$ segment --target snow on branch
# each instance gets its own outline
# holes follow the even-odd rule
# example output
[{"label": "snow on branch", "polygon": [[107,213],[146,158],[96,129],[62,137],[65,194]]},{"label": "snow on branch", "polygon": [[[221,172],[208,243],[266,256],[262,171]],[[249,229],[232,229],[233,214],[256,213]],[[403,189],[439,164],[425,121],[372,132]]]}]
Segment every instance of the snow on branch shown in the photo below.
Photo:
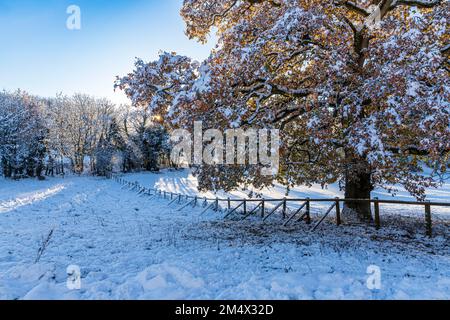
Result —
[{"label": "snow on branch", "polygon": [[442,53],[446,54],[450,52],[450,43],[446,45],[445,45],[443,49],[441,51]]},{"label": "snow on branch", "polygon": [[370,15],[370,12],[364,8],[358,5],[354,2],[350,1],[335,1],[335,5],[341,6],[345,6],[348,9],[358,14],[362,15],[366,17]]},{"label": "snow on branch", "polygon": [[443,0],[395,0],[393,2],[394,7],[396,5],[405,5],[421,7],[426,8],[430,8],[443,2],[441,1]]}]

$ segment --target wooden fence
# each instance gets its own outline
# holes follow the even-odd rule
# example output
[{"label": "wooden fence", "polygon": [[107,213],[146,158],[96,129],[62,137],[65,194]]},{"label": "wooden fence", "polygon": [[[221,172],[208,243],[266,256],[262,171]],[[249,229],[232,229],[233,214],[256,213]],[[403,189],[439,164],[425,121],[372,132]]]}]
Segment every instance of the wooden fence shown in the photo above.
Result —
[{"label": "wooden fence", "polygon": [[[200,204],[205,208],[202,214],[210,210],[219,211],[219,209],[225,207],[225,219],[239,212],[241,213],[239,219],[244,220],[252,216],[259,215],[263,221],[267,221],[271,217],[277,212],[282,215],[285,227],[293,221],[304,221],[309,224],[312,224],[311,213],[311,207],[313,203],[332,203],[324,215],[311,227],[314,232],[324,221],[329,216],[334,212],[336,224],[339,226],[342,222],[341,215],[341,209],[345,202],[369,202],[374,208],[374,224],[377,229],[381,229],[380,204],[395,204],[402,205],[419,206],[423,207],[425,219],[426,232],[427,236],[432,237],[433,233],[432,228],[432,207],[450,207],[450,203],[438,202],[426,202],[408,201],[369,199],[343,199],[339,198],[329,199],[299,198],[265,199],[251,199],[213,198],[185,195],[157,189],[143,187],[137,182],[130,182],[117,175],[111,174],[106,177],[112,179],[119,183],[140,194],[152,197],[160,197],[169,200],[169,205],[176,203],[182,205],[178,210],[180,211],[189,206],[195,207]],[[301,205],[298,209],[288,210],[294,206],[289,206],[289,204]],[[272,204],[274,207],[267,211],[267,204]]]}]

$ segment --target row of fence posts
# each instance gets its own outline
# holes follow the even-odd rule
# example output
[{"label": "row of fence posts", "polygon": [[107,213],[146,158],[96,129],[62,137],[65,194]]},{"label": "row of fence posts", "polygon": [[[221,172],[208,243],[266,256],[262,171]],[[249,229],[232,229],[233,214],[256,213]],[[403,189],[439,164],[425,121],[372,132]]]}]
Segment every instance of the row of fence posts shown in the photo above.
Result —
[{"label": "row of fence posts", "polygon": [[[300,214],[304,209],[305,211],[297,221],[304,221],[308,224],[312,223],[311,214],[311,201],[308,197],[305,202],[295,212],[288,216],[287,198],[285,198],[269,212],[266,211],[266,199],[261,199],[258,205],[249,211],[248,200],[246,199],[239,200],[237,206],[232,209],[232,203],[237,201],[227,197],[227,208],[225,217],[226,219],[242,207],[243,215],[242,221],[255,214],[260,208],[260,215],[264,222],[267,220],[282,207],[282,216],[285,221],[284,226],[286,226]],[[205,209],[202,214],[209,210],[219,211],[220,207],[219,202],[220,198],[211,199],[195,197],[181,194],[142,187],[137,182],[131,183],[113,174],[109,174],[106,178],[113,179],[121,184],[131,187],[131,190],[137,190],[139,194],[143,193],[154,197],[158,195],[166,200],[169,193],[170,201],[169,205],[177,201],[180,205],[185,197],[186,201],[193,199],[178,209],[180,211],[189,206],[197,206],[199,200],[204,199],[203,206]],[[336,219],[336,223],[339,227],[342,223],[341,216],[341,205],[342,199],[336,197],[334,202],[317,223],[313,226],[312,231],[316,230],[330,214],[335,208]],[[431,204],[425,204],[426,235],[432,238],[432,227]],[[375,198],[373,202],[374,204],[374,222],[377,230],[381,229],[380,206],[379,198]],[[208,201],[213,201],[209,206]]]},{"label": "row of fence posts", "polygon": [[[121,184],[129,187],[131,191],[136,191],[140,194],[145,194],[153,197],[158,195],[166,200],[169,193],[170,205],[178,201],[178,205],[182,203],[184,197],[187,202],[189,199],[193,199],[186,203],[177,210],[180,211],[191,205],[195,207],[202,198],[185,195],[143,187],[136,182],[132,183],[110,173],[106,178],[112,179]],[[242,207],[243,211],[243,216],[242,220],[246,219],[257,212],[258,209],[260,209],[261,218],[265,221],[270,217],[282,206],[282,214],[284,221],[287,217],[287,200],[286,198],[266,215],[266,199],[261,199],[260,203],[254,208],[249,211],[248,200],[244,198],[233,210],[231,203],[237,200],[232,200],[228,196],[227,201],[226,219],[228,217]],[[301,211],[306,206],[306,212],[297,221],[306,221],[309,225],[312,221],[310,211],[310,202],[308,199],[302,207],[289,217],[288,221],[284,223],[285,226],[295,218]],[[216,198],[208,207],[208,201],[211,201],[211,199],[204,198],[203,208],[207,208],[202,213],[202,214],[209,210],[219,211],[220,207],[220,199]],[[340,217],[338,220],[340,226]]]},{"label": "row of fence posts", "polygon": [[[426,203],[424,204],[425,210],[425,218],[426,230],[426,234],[429,238],[433,236],[432,223],[431,206],[431,203]],[[374,204],[374,220],[377,231],[381,228],[380,209],[380,202],[378,198],[375,198],[373,202]]]}]

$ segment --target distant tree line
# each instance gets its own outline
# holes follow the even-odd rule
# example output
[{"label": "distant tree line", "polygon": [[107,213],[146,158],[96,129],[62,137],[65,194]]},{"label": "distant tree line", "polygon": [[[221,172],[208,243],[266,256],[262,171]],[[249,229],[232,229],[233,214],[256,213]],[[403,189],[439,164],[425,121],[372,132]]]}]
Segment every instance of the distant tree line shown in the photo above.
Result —
[{"label": "distant tree line", "polygon": [[170,166],[170,155],[171,149],[169,135],[164,125],[154,119],[147,109],[140,109],[123,106],[117,107],[106,99],[99,99],[83,94],[68,96],[61,94],[53,98],[44,98],[32,96],[22,91],[0,93],[0,174],[8,178],[17,179],[36,176],[42,180],[45,176],[64,175],[68,169],[75,174],[89,173],[96,175],[103,176],[112,171],[126,172],[143,170],[158,171],[162,167]]}]

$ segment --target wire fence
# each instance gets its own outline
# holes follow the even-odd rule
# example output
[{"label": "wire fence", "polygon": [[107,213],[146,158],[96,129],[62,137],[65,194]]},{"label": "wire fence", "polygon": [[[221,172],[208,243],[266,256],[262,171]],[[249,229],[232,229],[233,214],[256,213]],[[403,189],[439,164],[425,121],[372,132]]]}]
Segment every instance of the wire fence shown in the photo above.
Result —
[{"label": "wire fence", "polygon": [[381,229],[381,218],[380,205],[383,204],[413,206],[419,206],[423,207],[425,227],[427,236],[433,237],[432,207],[450,207],[450,203],[440,202],[429,202],[409,201],[370,199],[344,199],[340,198],[326,199],[302,198],[283,198],[279,199],[267,198],[212,198],[181,194],[153,188],[149,188],[142,186],[137,182],[131,182],[126,180],[120,175],[112,174],[108,174],[107,178],[113,180],[142,195],[146,195],[152,197],[159,197],[170,201],[169,204],[177,203],[182,206],[178,209],[180,211],[190,206],[194,207],[201,206],[205,209],[202,214],[210,210],[217,211],[222,210],[226,212],[224,218],[229,218],[233,216],[238,216],[240,220],[245,220],[253,216],[259,216],[264,222],[276,214],[281,214],[283,221],[283,225],[286,226],[295,221],[299,222],[303,221],[308,224],[312,224],[311,209],[313,203],[331,203],[331,205],[323,216],[313,225],[311,230],[315,231],[331,214],[335,214],[335,221],[338,226],[342,224],[341,216],[343,205],[349,202],[363,202],[373,204],[374,212],[374,216],[373,221],[377,229]]}]

